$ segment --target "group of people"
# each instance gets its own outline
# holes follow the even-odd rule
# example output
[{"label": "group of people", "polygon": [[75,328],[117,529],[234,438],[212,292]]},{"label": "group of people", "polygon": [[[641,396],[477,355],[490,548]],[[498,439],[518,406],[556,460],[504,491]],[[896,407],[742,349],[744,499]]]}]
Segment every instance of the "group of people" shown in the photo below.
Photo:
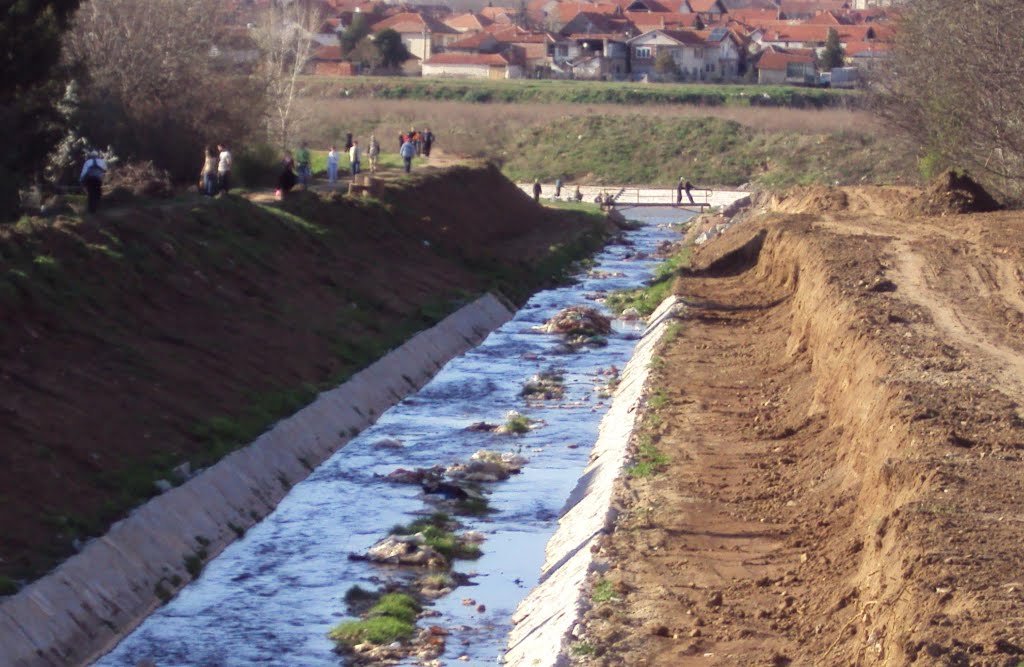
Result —
[{"label": "group of people", "polygon": [[[690,204],[696,204],[692,194],[694,187],[689,181],[681,176],[676,187],[676,204],[682,204],[683,195],[685,194]],[[614,203],[618,195],[611,195],[605,191],[595,197],[595,202],[602,205]],[[535,179],[532,188],[533,199],[538,203],[542,193],[542,187],[539,179]],[[555,189],[553,199],[560,199],[563,185],[561,178],[559,176],[554,183]],[[576,186],[572,199],[578,202],[583,200],[583,196],[578,186]]]},{"label": "group of people", "polygon": [[[538,202],[542,193],[542,188],[539,179],[535,179],[533,186],[533,194],[534,200]],[[556,178],[554,186],[555,188],[553,199],[561,199],[561,193],[563,185],[561,178]],[[571,199],[577,202],[582,201],[583,195],[578,185],[577,185]]]},{"label": "group of people", "polygon": [[199,188],[204,195],[212,197],[221,193],[226,194],[230,187],[230,177],[232,166],[232,156],[226,144],[219,144],[215,146],[209,145],[204,150],[204,161],[200,176]]},{"label": "group of people", "polygon": [[[358,142],[350,132],[346,136],[345,150],[349,159],[351,175],[355,176],[361,172],[363,151]],[[335,185],[338,180],[338,171],[340,163],[340,154],[335,145],[331,145],[327,158],[327,168],[328,182]],[[376,173],[380,151],[380,143],[372,133],[365,153],[368,159],[371,173]]]},{"label": "group of people", "polygon": [[[311,156],[308,143],[304,141],[296,152],[285,151],[278,179],[276,196],[280,199],[298,185],[308,187],[312,179]],[[376,173],[379,165],[381,146],[375,135],[371,135],[364,151],[358,140],[354,139],[352,133],[347,133],[344,150],[349,160],[349,169],[353,177],[361,173],[364,154],[368,161],[370,173]],[[411,132],[400,134],[399,153],[403,160],[405,173],[410,173],[413,158],[421,155],[428,158],[435,138],[429,128],[421,133],[412,127]],[[332,185],[337,183],[342,153],[335,145],[331,145],[327,157],[327,181]]]},{"label": "group of people", "polygon": [[407,143],[411,143],[415,151],[416,156],[423,156],[429,158],[432,146],[435,140],[434,135],[428,127],[422,133],[413,126],[408,133],[401,133],[399,136],[399,151]]}]

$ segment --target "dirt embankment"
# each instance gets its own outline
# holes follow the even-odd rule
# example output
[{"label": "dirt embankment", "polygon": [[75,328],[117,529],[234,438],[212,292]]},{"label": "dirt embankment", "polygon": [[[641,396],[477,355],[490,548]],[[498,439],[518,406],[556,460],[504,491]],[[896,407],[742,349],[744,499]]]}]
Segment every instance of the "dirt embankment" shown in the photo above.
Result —
[{"label": "dirt embankment", "polygon": [[856,188],[816,193],[816,202],[790,203],[736,226],[697,255],[694,271],[681,277],[676,287],[690,307],[675,339],[666,346],[643,422],[644,434],[669,460],[659,475],[626,478],[619,491],[622,513],[601,554],[610,564],[585,624],[578,661],[606,665],[981,665],[1015,667],[1024,661],[1023,500],[1024,494],[1024,342],[1024,216],[1011,212],[930,217],[910,214],[904,192]]},{"label": "dirt embankment", "polygon": [[591,216],[539,208],[494,169],[457,168],[388,187],[376,201],[298,193],[279,206],[261,206],[238,197],[113,208],[92,219],[39,220],[0,230],[0,521],[0,593],[10,592],[11,580],[32,578],[69,553],[73,542],[102,531],[128,508],[155,493],[154,479],[177,480],[172,468],[188,460],[194,468],[209,463],[261,432],[268,424],[304,405],[317,390],[337,383],[419,329],[430,325],[486,289],[498,289],[517,302],[558,276],[573,256],[582,256],[602,243],[606,223]]}]

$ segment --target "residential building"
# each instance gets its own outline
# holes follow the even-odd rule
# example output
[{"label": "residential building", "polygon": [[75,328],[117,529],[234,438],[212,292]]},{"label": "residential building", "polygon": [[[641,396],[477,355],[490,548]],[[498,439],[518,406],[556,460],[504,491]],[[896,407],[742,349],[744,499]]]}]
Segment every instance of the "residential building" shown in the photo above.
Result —
[{"label": "residential building", "polygon": [[461,34],[441,21],[433,17],[422,13],[412,12],[401,12],[376,23],[370,28],[374,34],[386,29],[392,29],[400,35],[403,43],[410,54],[421,61],[429,59],[435,52],[443,51],[446,45],[459,39]]},{"label": "residential building", "polygon": [[814,51],[809,49],[795,49],[789,50],[771,47],[760,55],[755,66],[757,70],[757,80],[759,84],[790,84],[801,85],[817,82],[817,76]]},{"label": "residential building", "polygon": [[512,64],[504,55],[499,54],[438,53],[421,63],[423,77],[443,77],[500,80],[515,78],[520,78],[522,74],[520,67]]}]

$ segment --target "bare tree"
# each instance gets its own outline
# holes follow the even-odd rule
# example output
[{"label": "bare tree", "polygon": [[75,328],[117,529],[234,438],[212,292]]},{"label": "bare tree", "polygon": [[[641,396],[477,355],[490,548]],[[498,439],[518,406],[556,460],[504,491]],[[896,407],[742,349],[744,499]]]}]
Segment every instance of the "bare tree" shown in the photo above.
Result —
[{"label": "bare tree", "polygon": [[303,113],[298,101],[299,79],[312,57],[316,43],[314,37],[322,21],[322,14],[318,5],[301,0],[281,0],[274,2],[262,13],[258,22],[252,31],[252,36],[261,54],[259,76],[266,91],[268,112],[267,125],[267,136],[270,141],[282,147],[287,147],[293,138],[295,124],[302,119]]},{"label": "bare tree", "polygon": [[240,141],[247,131],[255,100],[245,91],[246,79],[235,72],[221,71],[216,56],[216,42],[224,27],[222,12],[223,3],[206,0],[91,0],[83,2],[74,22],[65,55],[84,74],[80,88],[84,112],[83,125],[89,137],[104,144],[111,144],[126,157],[153,160],[179,176],[194,173],[199,146],[210,141]]},{"label": "bare tree", "polygon": [[887,118],[918,141],[928,164],[968,169],[988,187],[1005,197],[1019,199],[1024,192],[1024,78],[1019,75],[1020,62],[1024,62],[1024,4],[1016,0],[989,0],[964,4],[961,0],[915,0],[907,5],[899,28],[897,42],[890,63],[878,81],[880,109]]}]

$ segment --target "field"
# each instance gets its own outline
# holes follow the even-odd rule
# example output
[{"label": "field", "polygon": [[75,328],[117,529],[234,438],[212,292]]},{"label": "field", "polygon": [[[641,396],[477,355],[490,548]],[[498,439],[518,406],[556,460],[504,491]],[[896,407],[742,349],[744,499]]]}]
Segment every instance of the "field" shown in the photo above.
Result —
[{"label": "field", "polygon": [[495,159],[513,180],[547,179],[594,184],[617,183],[672,185],[681,175],[703,186],[735,186],[747,184],[776,189],[798,184],[908,183],[919,179],[916,150],[895,138],[867,112],[841,109],[822,110],[674,105],[631,106],[612,104],[475,104],[462,102],[306,98],[303,134],[319,147],[341,140],[348,131],[363,139],[375,131],[385,154],[397,152],[397,135],[412,126],[431,129],[436,136],[439,153]]},{"label": "field", "polygon": [[808,108],[857,107],[863,98],[858,92],[790,86],[772,86],[729,84],[604,82],[567,80],[536,80],[524,79],[504,81],[378,77],[339,78],[309,76],[303,80],[303,94],[310,97],[330,97],[446,101],[455,101],[480,104],[499,103],[548,103],[645,105],[660,104],[719,106]]}]

